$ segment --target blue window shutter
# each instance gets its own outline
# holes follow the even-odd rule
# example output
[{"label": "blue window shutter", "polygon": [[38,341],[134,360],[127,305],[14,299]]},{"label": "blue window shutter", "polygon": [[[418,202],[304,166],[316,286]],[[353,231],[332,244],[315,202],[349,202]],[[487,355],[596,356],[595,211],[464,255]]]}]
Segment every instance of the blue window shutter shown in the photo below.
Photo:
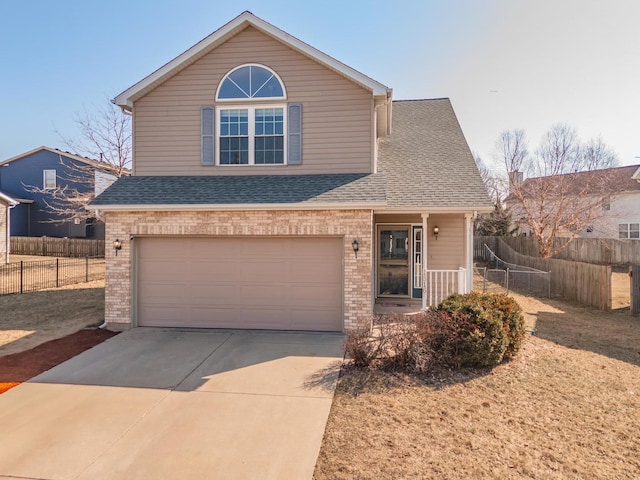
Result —
[{"label": "blue window shutter", "polygon": [[295,165],[302,164],[302,104],[295,104],[293,103],[288,105],[288,165]]},{"label": "blue window shutter", "polygon": [[202,107],[201,112],[201,134],[202,138],[201,159],[201,165],[215,165],[215,130],[214,126],[215,120],[215,116],[214,107]]}]

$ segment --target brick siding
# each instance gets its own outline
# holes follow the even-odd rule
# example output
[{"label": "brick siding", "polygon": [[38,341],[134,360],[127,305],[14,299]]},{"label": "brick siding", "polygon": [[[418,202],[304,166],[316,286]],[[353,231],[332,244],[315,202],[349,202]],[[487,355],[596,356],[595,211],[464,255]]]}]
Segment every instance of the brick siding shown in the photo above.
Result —
[{"label": "brick siding", "polygon": [[[370,210],[345,210],[341,211],[251,211],[229,212],[106,212],[106,263],[105,318],[111,330],[126,330],[132,326],[132,291],[133,287],[132,246],[131,237],[142,236],[344,236],[344,328],[348,329],[362,319],[369,319],[372,315],[373,217]],[[110,247],[115,239],[119,239],[124,246],[117,253]],[[359,240],[359,251],[356,259],[351,244],[354,238]]]}]

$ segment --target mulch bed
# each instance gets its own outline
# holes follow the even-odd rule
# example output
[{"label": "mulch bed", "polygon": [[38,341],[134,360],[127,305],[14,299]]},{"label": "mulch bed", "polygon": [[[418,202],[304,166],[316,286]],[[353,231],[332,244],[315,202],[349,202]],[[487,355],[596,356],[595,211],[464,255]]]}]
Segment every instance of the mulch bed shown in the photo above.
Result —
[{"label": "mulch bed", "polygon": [[34,377],[112,337],[118,333],[105,330],[92,329],[90,330],[81,330],[65,337],[49,341],[27,351],[0,357],[0,394]]}]

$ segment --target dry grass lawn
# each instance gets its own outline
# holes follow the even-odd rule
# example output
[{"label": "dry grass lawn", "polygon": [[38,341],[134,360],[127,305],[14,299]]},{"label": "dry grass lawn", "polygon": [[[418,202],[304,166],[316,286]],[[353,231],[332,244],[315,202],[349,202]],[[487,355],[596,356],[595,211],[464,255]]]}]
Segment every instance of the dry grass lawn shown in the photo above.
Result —
[{"label": "dry grass lawn", "polygon": [[636,479],[640,477],[640,319],[623,314],[607,313],[554,300],[541,301],[514,295],[525,311],[528,327],[537,334],[528,336],[522,351],[516,359],[491,370],[424,376],[420,377],[369,371],[345,371],[339,382],[314,477],[318,479],[403,479],[407,478],[442,479],[480,478],[517,479]]},{"label": "dry grass lawn", "polygon": [[628,271],[624,272],[619,272],[613,271],[611,280],[612,284],[612,310],[630,309],[630,279]]},{"label": "dry grass lawn", "polygon": [[101,324],[104,319],[104,280],[30,293],[0,296],[0,356],[25,351],[47,341],[63,337],[84,328]]}]

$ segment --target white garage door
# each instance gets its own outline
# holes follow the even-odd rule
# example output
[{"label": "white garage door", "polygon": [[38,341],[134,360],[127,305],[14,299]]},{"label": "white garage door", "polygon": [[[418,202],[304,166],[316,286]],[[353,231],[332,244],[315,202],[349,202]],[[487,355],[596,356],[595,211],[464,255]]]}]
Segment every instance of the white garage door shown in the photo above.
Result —
[{"label": "white garage door", "polygon": [[136,254],[137,272],[138,325],[182,327],[338,331],[342,331],[342,262],[343,238],[311,237],[286,238],[280,237],[152,238],[138,238]]}]

